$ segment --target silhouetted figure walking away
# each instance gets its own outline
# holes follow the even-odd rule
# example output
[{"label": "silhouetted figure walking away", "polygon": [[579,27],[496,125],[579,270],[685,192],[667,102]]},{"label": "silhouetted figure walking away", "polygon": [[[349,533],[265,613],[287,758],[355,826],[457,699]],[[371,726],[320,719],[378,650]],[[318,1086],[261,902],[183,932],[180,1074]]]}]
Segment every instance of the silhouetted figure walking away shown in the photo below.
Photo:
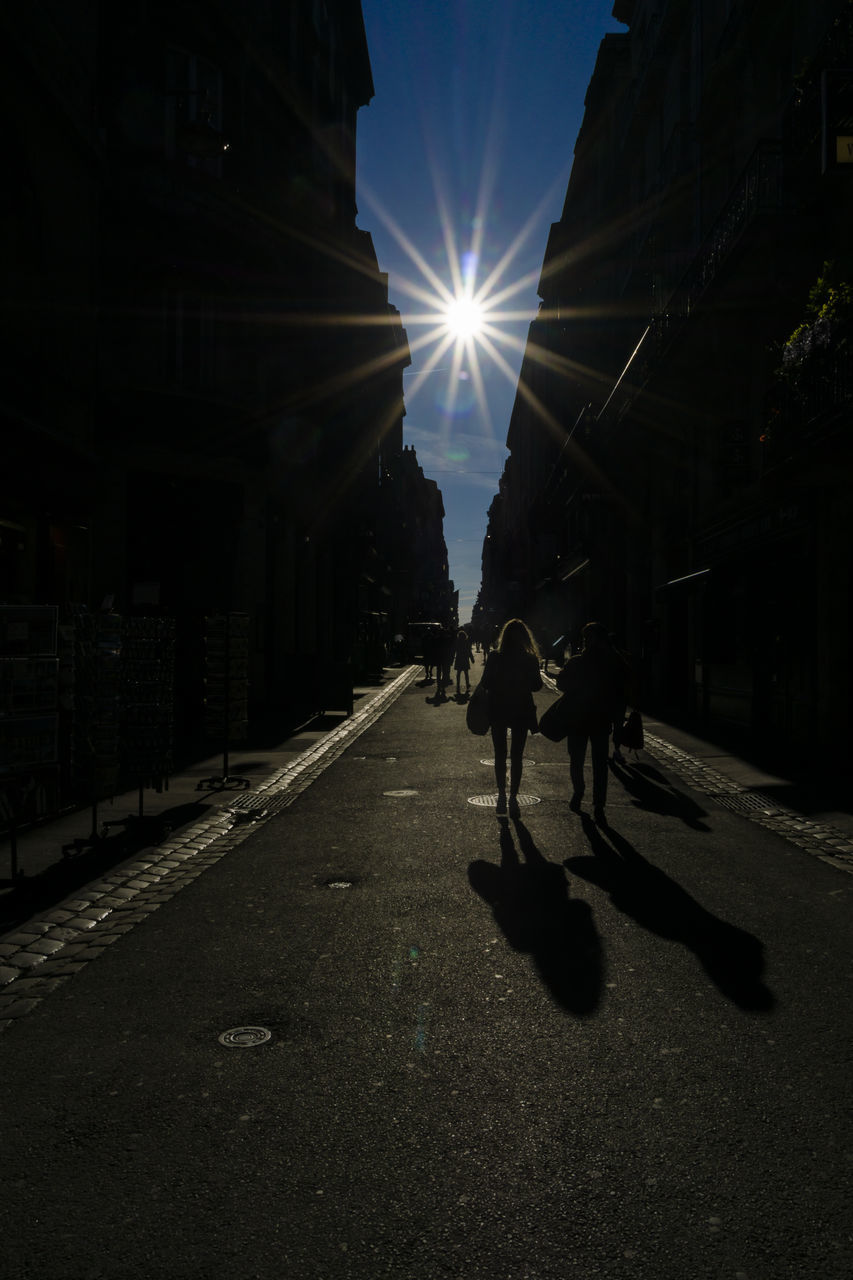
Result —
[{"label": "silhouetted figure walking away", "polygon": [[437,701],[439,696],[446,701],[446,691],[451,679],[451,668],[455,647],[455,638],[452,630],[448,625],[444,625],[438,635],[436,660]]},{"label": "silhouetted figure walking away", "polygon": [[494,747],[494,764],[498,795],[498,812],[506,812],[506,786],[507,730],[511,733],[510,760],[510,807],[517,809],[517,799],[522,773],[524,748],[528,733],[537,730],[536,710],[532,693],[542,687],[538,652],[534,638],[523,621],[512,618],[502,629],[496,649],[488,654],[482,679],[482,683],[489,693],[491,733]]},{"label": "silhouetted figure walking away", "polygon": [[588,741],[591,748],[593,776],[593,804],[595,822],[604,825],[607,788],[608,750],[611,728],[615,720],[623,714],[626,700],[627,667],[620,655],[612,648],[605,625],[591,621],[582,630],[583,646],[581,652],[570,658],[556,679],[557,688],[567,695],[569,724],[567,743],[573,792],[569,807],[579,813],[584,793],[584,765]]},{"label": "silhouetted figure walking away", "polygon": [[470,692],[470,682],[469,671],[473,658],[473,651],[471,641],[463,628],[457,633],[455,648],[454,665],[456,673],[456,692],[458,697],[461,691],[461,677],[464,673],[466,689],[466,694]]},{"label": "silhouetted figure walking away", "polygon": [[424,634],[422,643],[425,679],[426,684],[432,682],[434,668],[436,664],[436,659],[439,640],[436,631],[430,630]]},{"label": "silhouetted figure walking away", "polygon": [[545,650],[543,671],[548,674],[549,663],[553,662],[561,668],[565,661],[565,654],[567,643],[565,635],[562,635]]},{"label": "silhouetted figure walking away", "polygon": [[622,733],[627,711],[627,700],[629,696],[633,700],[637,695],[631,687],[633,683],[633,668],[628,655],[616,646],[615,639],[611,634],[610,641],[614,652],[623,662],[625,666],[625,678],[624,689],[626,700],[619,709],[615,711],[612,733],[613,749],[613,761],[623,766],[626,762],[621,750],[622,744]]}]

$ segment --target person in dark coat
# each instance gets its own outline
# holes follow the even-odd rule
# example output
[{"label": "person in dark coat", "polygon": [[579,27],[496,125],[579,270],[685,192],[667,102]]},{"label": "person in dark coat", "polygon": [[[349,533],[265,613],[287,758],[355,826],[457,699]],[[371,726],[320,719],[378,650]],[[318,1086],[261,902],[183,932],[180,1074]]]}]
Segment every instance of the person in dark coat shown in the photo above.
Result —
[{"label": "person in dark coat", "polygon": [[505,623],[495,649],[488,654],[481,682],[489,693],[491,733],[494,749],[494,767],[498,792],[497,813],[506,812],[507,730],[511,733],[510,756],[510,808],[517,811],[517,797],[521,781],[524,749],[528,733],[537,731],[536,709],[532,693],[542,687],[539,653],[533,636],[523,621],[516,618]]},{"label": "person in dark coat", "polygon": [[425,679],[426,684],[432,682],[438,647],[437,629],[429,628],[424,633],[422,643]]},{"label": "person in dark coat", "polygon": [[606,825],[605,812],[608,772],[608,748],[612,725],[625,709],[628,668],[610,641],[606,628],[600,622],[590,622],[582,630],[583,646],[581,652],[570,658],[556,678],[557,688],[567,696],[570,728],[567,737],[571,781],[573,789],[569,807],[579,813],[584,793],[584,766],[588,742],[591,749],[593,777],[593,800],[594,818],[597,824]]},{"label": "person in dark coat", "polygon": [[436,703],[447,700],[447,690],[451,677],[450,673],[455,645],[455,635],[447,624],[436,631],[435,654]]},{"label": "person in dark coat", "polygon": [[455,645],[454,666],[456,674],[456,693],[458,698],[461,693],[461,677],[464,673],[466,688],[466,694],[470,692],[470,677],[469,672],[473,657],[473,653],[471,641],[464,629],[460,629],[457,635]]},{"label": "person in dark coat", "polygon": [[565,635],[561,635],[545,650],[544,659],[544,673],[548,674],[549,663],[554,662],[557,666],[562,667],[565,661],[565,654],[567,641]]}]

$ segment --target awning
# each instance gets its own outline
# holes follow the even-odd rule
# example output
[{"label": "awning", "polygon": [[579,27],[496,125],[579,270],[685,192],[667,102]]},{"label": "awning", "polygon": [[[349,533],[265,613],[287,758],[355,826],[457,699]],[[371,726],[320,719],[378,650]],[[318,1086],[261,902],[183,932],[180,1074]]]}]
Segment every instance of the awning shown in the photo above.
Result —
[{"label": "awning", "polygon": [[655,589],[656,593],[666,591],[679,593],[695,589],[705,584],[711,572],[711,568],[705,568],[658,585]]},{"label": "awning", "polygon": [[567,573],[560,578],[563,583],[567,581],[588,567],[590,563],[590,559],[586,558]]}]

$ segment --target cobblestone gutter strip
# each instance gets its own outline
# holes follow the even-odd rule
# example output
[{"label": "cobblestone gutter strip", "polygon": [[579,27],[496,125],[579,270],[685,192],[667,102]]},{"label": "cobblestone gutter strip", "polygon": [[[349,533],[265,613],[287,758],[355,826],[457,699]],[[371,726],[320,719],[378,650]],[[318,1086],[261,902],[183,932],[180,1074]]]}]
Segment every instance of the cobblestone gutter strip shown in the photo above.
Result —
[{"label": "cobblestone gutter strip", "polygon": [[355,714],[281,770],[264,781],[255,793],[245,794],[156,848],[148,850],[116,870],[92,882],[79,894],[17,928],[14,933],[0,937],[0,1034],[37,1006],[42,999],[73,976],[164,903],[252,834],[251,822],[261,820],[293,802],[358,736],[371,726],[418,675],[419,667],[408,667]]},{"label": "cobblestone gutter strip", "polygon": [[411,666],[405,670],[352,716],[289,764],[260,783],[256,791],[238,796],[228,807],[240,820],[255,820],[289,805],[303,791],[363,732],[381,716],[387,708],[417,677],[422,668]]},{"label": "cobblestone gutter strip", "polygon": [[845,832],[828,824],[816,823],[757,791],[745,788],[657,736],[646,732],[645,737],[646,748],[656,757],[669,765],[695,789],[724,807],[770,830],[837,869],[853,874],[853,842]]}]

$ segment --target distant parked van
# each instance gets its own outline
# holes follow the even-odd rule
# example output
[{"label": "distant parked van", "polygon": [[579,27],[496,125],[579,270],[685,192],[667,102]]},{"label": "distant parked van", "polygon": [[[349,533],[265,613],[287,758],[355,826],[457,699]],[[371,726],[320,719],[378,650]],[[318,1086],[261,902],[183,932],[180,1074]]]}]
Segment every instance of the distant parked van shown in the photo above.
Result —
[{"label": "distant parked van", "polygon": [[407,648],[410,661],[419,660],[424,661],[424,638],[429,635],[437,635],[441,633],[442,627],[438,621],[410,622],[406,630]]}]

